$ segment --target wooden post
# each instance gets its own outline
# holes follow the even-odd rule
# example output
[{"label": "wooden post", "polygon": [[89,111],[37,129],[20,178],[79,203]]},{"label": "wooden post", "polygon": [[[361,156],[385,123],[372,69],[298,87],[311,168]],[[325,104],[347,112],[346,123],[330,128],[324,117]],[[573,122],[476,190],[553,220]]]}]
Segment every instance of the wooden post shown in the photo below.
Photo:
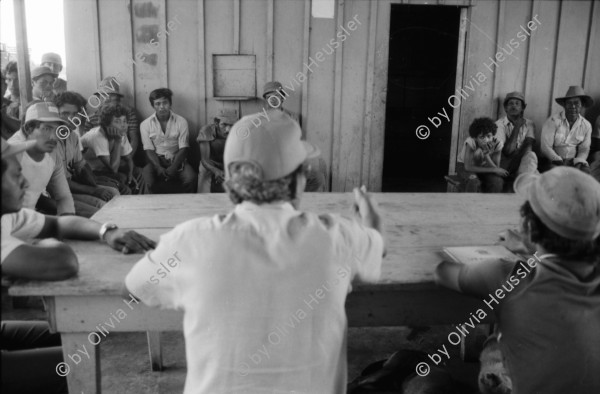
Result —
[{"label": "wooden post", "polygon": [[[24,111],[26,106],[32,99],[32,91],[29,54],[28,47],[26,21],[25,4],[24,0],[13,0],[15,24],[17,46],[18,72],[20,96],[21,111]],[[20,114],[24,117],[24,112]]]}]

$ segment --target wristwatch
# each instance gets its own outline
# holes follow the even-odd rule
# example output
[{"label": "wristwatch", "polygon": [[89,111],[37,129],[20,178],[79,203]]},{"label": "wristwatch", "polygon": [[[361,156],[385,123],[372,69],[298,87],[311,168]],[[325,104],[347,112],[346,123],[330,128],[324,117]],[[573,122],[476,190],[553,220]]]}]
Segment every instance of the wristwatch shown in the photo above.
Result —
[{"label": "wristwatch", "polygon": [[105,236],[108,231],[115,229],[119,228],[118,227],[117,225],[113,223],[107,222],[102,225],[99,231],[99,237],[101,241],[105,241]]}]

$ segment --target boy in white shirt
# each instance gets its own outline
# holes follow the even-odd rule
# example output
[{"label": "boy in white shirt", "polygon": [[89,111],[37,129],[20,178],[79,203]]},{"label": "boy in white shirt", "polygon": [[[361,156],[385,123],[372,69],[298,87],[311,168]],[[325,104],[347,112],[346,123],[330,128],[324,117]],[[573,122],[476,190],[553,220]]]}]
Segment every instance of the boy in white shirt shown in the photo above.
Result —
[{"label": "boy in white shirt", "polygon": [[[162,237],[156,250],[148,254],[134,266],[125,281],[128,290],[148,305],[184,309],[184,329],[188,370],[184,394],[245,392],[250,393],[294,392],[299,393],[346,393],[346,326],[345,301],[353,279],[375,282],[379,279],[384,246],[380,217],[365,190],[355,189],[356,217],[346,218],[336,214],[316,214],[297,210],[306,182],[306,160],[318,155],[318,149],[301,140],[301,131],[297,122],[282,112],[271,115],[271,120],[256,127],[258,114],[243,117],[231,130],[224,150],[225,186],[235,207],[229,214],[194,219],[179,225]],[[171,267],[168,273],[160,267],[160,262]]]}]

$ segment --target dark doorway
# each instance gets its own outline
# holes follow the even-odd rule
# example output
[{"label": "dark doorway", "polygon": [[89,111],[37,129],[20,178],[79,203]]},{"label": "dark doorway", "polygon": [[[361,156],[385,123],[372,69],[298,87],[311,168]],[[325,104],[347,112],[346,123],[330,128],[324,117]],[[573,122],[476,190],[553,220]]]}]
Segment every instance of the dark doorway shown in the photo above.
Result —
[{"label": "dark doorway", "polygon": [[[452,109],[448,103],[448,97],[454,94],[459,34],[460,8],[449,6],[403,5],[392,5],[391,12],[385,139],[382,192],[446,192],[445,176],[448,172],[451,139]],[[421,125],[427,126],[431,132],[427,139],[417,139],[416,130]],[[434,116],[440,117],[441,123],[437,128],[427,119]],[[444,109],[450,121],[436,114]]]}]

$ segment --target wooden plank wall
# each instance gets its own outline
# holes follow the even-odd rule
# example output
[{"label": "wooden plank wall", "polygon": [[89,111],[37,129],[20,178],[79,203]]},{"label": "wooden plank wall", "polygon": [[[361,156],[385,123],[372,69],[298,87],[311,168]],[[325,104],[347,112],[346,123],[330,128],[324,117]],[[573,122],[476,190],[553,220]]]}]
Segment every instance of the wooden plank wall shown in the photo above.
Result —
[{"label": "wooden plank wall", "polygon": [[[311,0],[64,0],[69,86],[89,98],[101,78],[119,74],[126,101],[136,107],[142,120],[153,113],[147,98],[150,90],[166,85],[174,91],[174,111],[188,119],[190,130],[196,131],[222,108],[236,109],[243,115],[261,110],[262,100],[238,101],[220,101],[212,98],[212,55],[227,53],[255,54],[257,61],[256,84],[259,98],[265,82],[274,79],[294,88],[285,104],[286,108],[302,115],[305,138],[319,146],[330,171],[330,186],[332,191],[346,191],[363,183],[373,191],[381,188],[391,4],[435,4],[431,1],[389,0],[336,0],[336,16],[332,19],[311,18]],[[502,114],[501,101],[506,92],[524,90],[528,103],[526,116],[534,120],[539,132],[545,119],[558,108],[553,99],[565,92],[569,85],[581,83],[597,102],[588,112],[591,121],[600,112],[600,4],[594,1],[548,0],[501,1],[477,0],[467,11],[467,37],[462,81],[466,84],[481,71],[486,78],[461,105],[454,150],[464,141],[469,123],[477,116],[497,117]],[[542,25],[508,57],[492,72],[484,66],[536,14]],[[332,41],[340,42],[339,47],[309,71],[305,65]],[[355,16],[361,23],[342,43],[339,34]],[[153,31],[167,31],[154,47],[147,45]],[[447,6],[457,5],[457,1],[438,2]],[[308,76],[305,81],[299,81],[299,72]],[[142,53],[147,60],[136,59],[136,53]]]},{"label": "wooden plank wall", "polygon": [[476,6],[470,8],[465,79],[481,70],[487,77],[491,73],[482,62],[490,63],[489,56],[493,57],[498,50],[516,36],[520,29],[536,15],[541,24],[526,41],[516,38],[520,46],[496,68],[492,80],[488,79],[477,91],[472,100],[463,101],[460,122],[460,142],[468,136],[468,126],[475,117],[482,116],[500,117],[504,115],[502,101],[506,93],[516,90],[524,91],[528,105],[524,114],[536,123],[538,142],[543,124],[550,115],[562,109],[553,99],[564,95],[570,85],[581,85],[595,100],[595,106],[587,110],[586,117],[592,124],[600,112],[600,32],[599,25],[600,3],[589,0],[576,1],[568,0],[525,0],[521,1],[477,1]]}]

